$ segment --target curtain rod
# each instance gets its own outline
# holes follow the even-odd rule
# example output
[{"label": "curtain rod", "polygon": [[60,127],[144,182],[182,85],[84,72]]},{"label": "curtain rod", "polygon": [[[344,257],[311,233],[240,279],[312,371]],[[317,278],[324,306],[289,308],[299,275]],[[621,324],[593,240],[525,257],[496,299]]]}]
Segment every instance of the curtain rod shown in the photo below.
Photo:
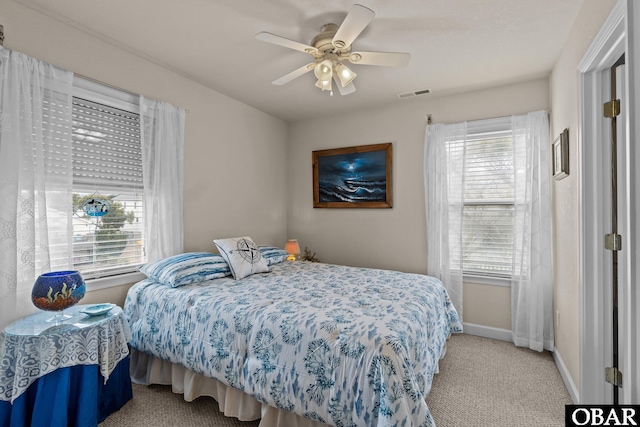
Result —
[{"label": "curtain rod", "polygon": [[[145,96],[138,93],[136,93],[131,91],[99,80],[74,72],[74,76],[105,86],[115,90],[121,91],[134,96]],[[188,114],[189,110],[185,108],[184,110],[186,114],[187,112]]]},{"label": "curtain rod", "polygon": [[[529,113],[527,112],[528,113],[514,114],[502,116],[492,117],[480,119],[468,120],[461,120],[454,123],[465,122],[473,122],[487,120],[500,119],[510,117],[516,115],[521,115]],[[427,114],[425,117],[425,121],[426,121],[428,125],[433,124],[434,124],[433,117],[432,119],[432,114]],[[538,111],[544,111],[548,113],[546,114],[551,114],[551,110],[547,109],[543,109],[541,110],[535,110]],[[445,123],[443,124],[453,123],[455,122],[447,122],[449,123]]]}]

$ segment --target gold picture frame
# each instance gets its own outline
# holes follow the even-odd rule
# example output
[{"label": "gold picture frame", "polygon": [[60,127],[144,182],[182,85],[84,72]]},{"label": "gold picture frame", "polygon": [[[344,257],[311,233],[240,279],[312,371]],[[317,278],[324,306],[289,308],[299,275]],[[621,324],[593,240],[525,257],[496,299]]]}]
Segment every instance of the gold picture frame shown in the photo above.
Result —
[{"label": "gold picture frame", "polygon": [[556,180],[563,179],[569,175],[569,131],[566,127],[554,142],[552,148],[552,159],[553,175]]}]

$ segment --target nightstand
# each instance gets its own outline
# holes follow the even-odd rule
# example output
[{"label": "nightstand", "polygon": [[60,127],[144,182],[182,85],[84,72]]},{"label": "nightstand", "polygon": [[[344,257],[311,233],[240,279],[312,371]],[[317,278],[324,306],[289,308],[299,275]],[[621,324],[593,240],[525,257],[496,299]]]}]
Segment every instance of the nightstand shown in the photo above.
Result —
[{"label": "nightstand", "polygon": [[116,411],[133,397],[129,372],[129,356],[128,343],[131,333],[121,308],[114,306],[108,313],[97,316],[90,316],[80,311],[88,305],[77,305],[65,310],[65,315],[72,315],[57,327],[46,321],[54,315],[50,312],[39,312],[19,320],[6,327],[4,332],[0,334],[0,425],[9,427],[44,426],[96,426],[110,414]]}]

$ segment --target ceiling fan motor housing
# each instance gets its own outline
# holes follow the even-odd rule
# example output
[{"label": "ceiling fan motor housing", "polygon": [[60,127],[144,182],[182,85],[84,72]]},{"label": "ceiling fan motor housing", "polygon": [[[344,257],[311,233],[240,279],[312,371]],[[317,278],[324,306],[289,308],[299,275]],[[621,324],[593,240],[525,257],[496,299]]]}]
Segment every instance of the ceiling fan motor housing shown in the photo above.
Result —
[{"label": "ceiling fan motor housing", "polygon": [[336,24],[330,23],[322,26],[320,33],[313,38],[311,45],[319,50],[323,54],[336,53],[339,57],[349,53],[351,49],[351,46],[345,46],[344,42],[338,40],[334,45],[333,39],[339,27]]}]

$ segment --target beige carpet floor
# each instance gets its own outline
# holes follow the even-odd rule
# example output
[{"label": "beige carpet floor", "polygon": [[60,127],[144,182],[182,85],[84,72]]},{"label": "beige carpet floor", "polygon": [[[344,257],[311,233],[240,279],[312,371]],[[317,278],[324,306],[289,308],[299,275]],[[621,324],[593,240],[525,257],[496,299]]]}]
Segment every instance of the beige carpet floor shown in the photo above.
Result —
[{"label": "beige carpet floor", "polygon": [[[447,356],[440,362],[440,373],[435,376],[432,390],[426,401],[438,427],[487,427],[564,426],[564,409],[571,401],[550,353],[546,352],[541,353],[516,347],[510,343],[463,334],[453,336],[449,339]],[[234,418],[226,418],[218,411],[216,402],[210,398],[200,398],[193,402],[184,402],[182,395],[172,394],[170,386],[145,386],[133,385],[134,398],[120,410],[107,418],[99,427],[147,426],[234,427],[256,427],[259,422],[241,422]]]}]

